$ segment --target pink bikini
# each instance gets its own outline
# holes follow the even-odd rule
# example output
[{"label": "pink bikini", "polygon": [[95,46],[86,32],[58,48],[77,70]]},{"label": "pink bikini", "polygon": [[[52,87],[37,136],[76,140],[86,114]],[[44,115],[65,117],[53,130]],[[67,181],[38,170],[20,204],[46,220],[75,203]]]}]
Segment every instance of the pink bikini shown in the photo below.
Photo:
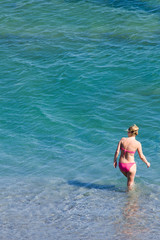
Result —
[{"label": "pink bikini", "polygon": [[[137,164],[135,162],[129,163],[120,163],[119,161],[119,166],[120,170],[127,173],[128,171],[129,173],[130,168],[135,164]],[[121,147],[120,149],[124,151],[124,157],[126,153],[126,152],[131,153],[133,153],[134,155],[135,152],[124,149]]]}]

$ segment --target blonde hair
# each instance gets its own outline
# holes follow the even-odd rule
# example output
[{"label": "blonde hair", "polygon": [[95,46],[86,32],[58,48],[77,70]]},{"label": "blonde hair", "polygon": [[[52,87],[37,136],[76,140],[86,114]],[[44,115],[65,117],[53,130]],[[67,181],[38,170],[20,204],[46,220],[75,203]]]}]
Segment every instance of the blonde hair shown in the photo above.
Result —
[{"label": "blonde hair", "polygon": [[128,132],[130,132],[133,136],[137,136],[138,134],[138,130],[139,130],[138,126],[134,124],[135,125],[133,125],[128,128]]}]

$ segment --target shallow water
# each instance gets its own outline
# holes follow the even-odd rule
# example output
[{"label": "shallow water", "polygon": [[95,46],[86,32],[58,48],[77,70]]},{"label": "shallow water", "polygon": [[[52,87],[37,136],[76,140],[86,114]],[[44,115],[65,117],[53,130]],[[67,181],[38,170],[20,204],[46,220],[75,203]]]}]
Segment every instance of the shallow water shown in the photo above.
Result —
[{"label": "shallow water", "polygon": [[[14,3],[7,1],[1,1],[0,31],[1,55],[0,69],[1,83],[0,93],[1,101],[0,130],[1,134],[0,149],[0,188],[1,192],[0,205],[0,214],[1,239],[54,239],[92,239],[159,239],[159,230],[160,210],[159,205],[160,182],[159,178],[160,138],[159,122],[160,112],[160,72],[159,68],[160,62],[160,30],[159,26],[160,18],[160,1],[73,1],[65,0],[38,1],[24,0]],[[135,159],[137,163],[136,188],[132,193],[126,192],[126,180],[120,173],[118,169],[113,169],[113,156],[119,139],[126,134],[124,130],[134,123],[141,127],[137,138],[142,144],[144,153],[152,167],[148,169],[135,153]]]},{"label": "shallow water", "polygon": [[131,192],[126,192],[124,186],[103,185],[99,184],[94,184],[88,185],[77,181],[67,182],[61,179],[56,178],[32,178],[32,180],[28,178],[22,179],[3,179],[1,181],[1,186],[5,183],[5,187],[1,187],[1,212],[0,216],[1,228],[1,239],[33,239],[52,239],[54,235],[54,239],[69,239],[72,237],[75,239],[125,239],[149,239],[151,238],[158,239],[159,219],[159,187],[151,186],[144,186],[136,185],[136,189]]}]

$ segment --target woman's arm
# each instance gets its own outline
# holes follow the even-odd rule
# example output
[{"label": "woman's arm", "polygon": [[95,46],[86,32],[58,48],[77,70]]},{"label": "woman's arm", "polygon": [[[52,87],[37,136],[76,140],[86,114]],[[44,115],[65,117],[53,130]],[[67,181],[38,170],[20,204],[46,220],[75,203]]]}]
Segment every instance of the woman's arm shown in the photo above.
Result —
[{"label": "woman's arm", "polygon": [[121,140],[120,140],[117,147],[114,157],[114,161],[113,165],[116,169],[117,165],[117,160],[119,153],[121,144]]},{"label": "woman's arm", "polygon": [[141,143],[139,143],[139,145],[137,149],[140,159],[146,164],[149,169],[150,165],[150,164],[145,157],[143,153]]}]

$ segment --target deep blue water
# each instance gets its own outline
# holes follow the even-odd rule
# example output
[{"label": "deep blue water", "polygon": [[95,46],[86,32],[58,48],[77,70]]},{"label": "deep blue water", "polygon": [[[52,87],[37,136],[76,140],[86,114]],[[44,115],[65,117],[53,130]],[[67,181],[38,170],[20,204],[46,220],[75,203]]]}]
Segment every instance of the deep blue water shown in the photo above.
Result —
[{"label": "deep blue water", "polygon": [[[0,120],[0,188],[1,192],[0,205],[0,215],[1,239],[38,239],[78,239],[102,239],[159,239],[160,201],[159,197],[160,193],[159,163],[160,157],[160,130],[159,126],[160,108],[160,1],[132,1],[90,0],[86,1],[52,0],[48,1],[25,0],[13,2],[13,1],[1,1],[0,8],[0,57],[0,105],[1,109]],[[138,125],[140,129],[137,138],[142,144],[145,156],[151,163],[151,168],[147,169],[136,153],[135,159],[137,163],[136,190],[130,193],[126,193],[126,180],[117,169],[113,169],[113,157],[118,141],[126,134],[124,130],[134,123]]]}]

